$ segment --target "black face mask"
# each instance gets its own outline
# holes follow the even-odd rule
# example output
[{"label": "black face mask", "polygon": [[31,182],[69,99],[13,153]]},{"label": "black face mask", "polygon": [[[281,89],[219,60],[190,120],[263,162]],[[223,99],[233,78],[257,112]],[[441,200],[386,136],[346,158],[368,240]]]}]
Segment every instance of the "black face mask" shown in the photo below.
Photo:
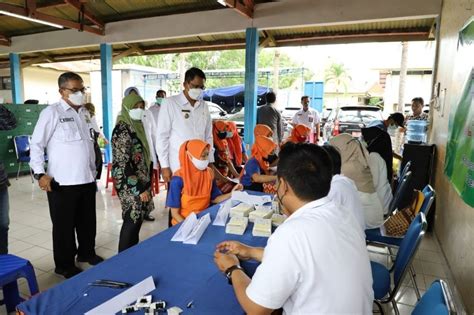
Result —
[{"label": "black face mask", "polygon": [[217,134],[218,138],[222,140],[225,139],[226,139],[227,135],[227,132],[223,131],[224,132],[219,131]]},{"label": "black face mask", "polygon": [[269,155],[268,156],[268,157],[263,159],[263,160],[269,162],[267,163],[271,164],[277,160],[278,159],[278,155],[274,153]]}]

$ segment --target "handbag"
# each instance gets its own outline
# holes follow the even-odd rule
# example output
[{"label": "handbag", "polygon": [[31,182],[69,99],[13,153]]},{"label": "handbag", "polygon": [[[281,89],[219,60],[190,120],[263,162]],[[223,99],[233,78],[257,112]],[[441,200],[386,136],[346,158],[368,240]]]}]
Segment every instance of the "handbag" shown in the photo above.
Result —
[{"label": "handbag", "polygon": [[397,211],[392,215],[384,222],[385,234],[387,236],[401,237],[405,235],[408,228],[415,217],[418,213],[424,200],[424,194],[418,190],[414,190],[412,198],[412,201],[409,206]]}]

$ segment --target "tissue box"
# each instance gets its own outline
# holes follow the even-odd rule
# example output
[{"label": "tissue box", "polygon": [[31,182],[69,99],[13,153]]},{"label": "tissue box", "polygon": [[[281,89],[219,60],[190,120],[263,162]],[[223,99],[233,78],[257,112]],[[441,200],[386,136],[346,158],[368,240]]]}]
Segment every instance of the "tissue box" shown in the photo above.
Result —
[{"label": "tissue box", "polygon": [[249,221],[253,223],[257,219],[269,219],[272,217],[273,211],[270,209],[264,208],[260,208],[256,210],[249,213]]},{"label": "tissue box", "polygon": [[256,219],[254,225],[252,233],[253,236],[263,237],[267,237],[271,236],[272,230],[271,232],[272,226],[272,220],[270,219]]},{"label": "tissue box", "polygon": [[231,219],[233,217],[248,217],[250,212],[254,210],[254,207],[255,206],[242,203],[240,203],[240,204],[232,208],[231,207],[230,215]]},{"label": "tissue box", "polygon": [[243,235],[247,227],[248,223],[248,218],[246,217],[232,217],[226,226],[226,233],[228,234]]},{"label": "tissue box", "polygon": [[285,221],[287,217],[285,215],[277,214],[273,214],[271,218],[273,226],[277,226],[276,227],[280,225]]}]

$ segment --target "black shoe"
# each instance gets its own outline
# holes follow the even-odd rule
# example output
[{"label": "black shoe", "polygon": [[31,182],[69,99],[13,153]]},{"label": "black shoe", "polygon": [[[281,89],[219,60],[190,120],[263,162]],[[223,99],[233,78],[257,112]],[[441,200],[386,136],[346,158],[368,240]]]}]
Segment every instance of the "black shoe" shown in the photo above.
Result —
[{"label": "black shoe", "polygon": [[57,274],[61,275],[67,279],[71,278],[76,275],[82,272],[83,270],[75,266],[73,266],[73,267],[65,269],[61,268],[55,268],[54,272]]},{"label": "black shoe", "polygon": [[78,256],[77,259],[78,262],[86,262],[90,264],[91,265],[95,265],[99,264],[99,263],[104,261],[105,260],[101,257],[97,255],[95,255],[91,257],[86,259]]},{"label": "black shoe", "polygon": [[144,220],[147,221],[155,221],[155,218],[153,217],[154,216],[148,215],[144,217]]}]

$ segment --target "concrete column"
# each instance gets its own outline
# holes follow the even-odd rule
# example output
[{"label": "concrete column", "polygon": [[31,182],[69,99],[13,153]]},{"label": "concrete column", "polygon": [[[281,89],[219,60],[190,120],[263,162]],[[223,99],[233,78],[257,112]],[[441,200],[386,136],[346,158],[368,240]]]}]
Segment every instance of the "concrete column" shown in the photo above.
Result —
[{"label": "concrete column", "polygon": [[23,86],[22,73],[20,59],[20,55],[16,53],[9,53],[10,63],[10,71],[12,91],[12,104],[23,104]]},{"label": "concrete column", "polygon": [[[112,47],[110,44],[102,43],[100,47],[101,56],[100,54],[101,64],[101,78],[102,98],[103,120],[103,132],[106,138],[110,140],[112,135],[113,127],[113,121],[114,119],[112,111]],[[109,144],[106,149],[111,157],[111,149]]]},{"label": "concrete column", "polygon": [[245,92],[244,96],[245,114],[244,122],[245,126],[244,131],[244,140],[247,145],[252,145],[254,141],[254,128],[256,124],[257,106],[257,92],[258,82],[257,78],[258,70],[258,54],[259,36],[257,28],[247,28],[246,33],[246,47],[245,70]]}]

